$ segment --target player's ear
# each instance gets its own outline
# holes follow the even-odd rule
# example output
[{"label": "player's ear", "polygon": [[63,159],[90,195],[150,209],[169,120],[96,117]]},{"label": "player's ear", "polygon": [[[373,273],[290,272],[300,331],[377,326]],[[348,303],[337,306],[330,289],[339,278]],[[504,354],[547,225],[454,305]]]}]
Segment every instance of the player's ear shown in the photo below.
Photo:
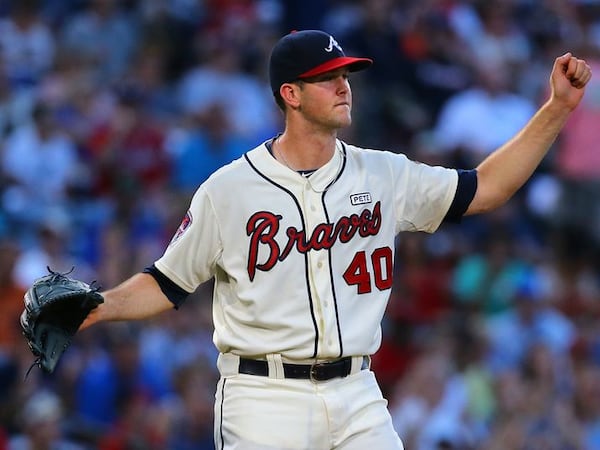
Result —
[{"label": "player's ear", "polygon": [[289,106],[293,109],[297,109],[300,104],[299,92],[300,94],[300,86],[295,83],[283,83],[280,88],[280,93],[281,97],[285,104]]}]

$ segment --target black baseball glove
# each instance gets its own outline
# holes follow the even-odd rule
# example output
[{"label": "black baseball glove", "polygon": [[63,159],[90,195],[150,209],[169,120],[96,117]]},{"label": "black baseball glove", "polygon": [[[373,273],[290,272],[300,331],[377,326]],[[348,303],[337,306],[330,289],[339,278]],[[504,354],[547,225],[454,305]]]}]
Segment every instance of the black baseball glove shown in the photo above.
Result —
[{"label": "black baseball glove", "polygon": [[21,328],[30,348],[36,359],[30,369],[36,365],[48,373],[53,372],[61,356],[71,343],[73,337],[82,323],[91,311],[104,301],[102,295],[98,292],[99,288],[71,278],[65,273],[54,272],[48,268],[50,274],[35,280],[24,296],[25,308],[20,317]]}]

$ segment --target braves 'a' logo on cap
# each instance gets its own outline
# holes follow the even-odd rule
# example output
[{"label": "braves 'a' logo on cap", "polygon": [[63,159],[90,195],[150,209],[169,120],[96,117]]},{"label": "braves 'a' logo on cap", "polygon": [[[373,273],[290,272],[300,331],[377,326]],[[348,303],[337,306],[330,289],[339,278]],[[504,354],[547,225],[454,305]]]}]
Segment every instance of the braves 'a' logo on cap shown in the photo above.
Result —
[{"label": "braves 'a' logo on cap", "polygon": [[329,39],[329,44],[325,49],[326,52],[332,52],[334,47],[338,49],[340,52],[344,52],[343,51],[341,47],[335,39],[330,34]]}]

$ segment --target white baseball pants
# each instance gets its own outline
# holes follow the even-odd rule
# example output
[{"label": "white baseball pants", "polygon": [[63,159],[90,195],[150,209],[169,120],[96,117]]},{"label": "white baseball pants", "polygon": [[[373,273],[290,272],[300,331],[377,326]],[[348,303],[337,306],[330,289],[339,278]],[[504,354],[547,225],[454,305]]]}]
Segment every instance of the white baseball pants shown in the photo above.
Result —
[{"label": "white baseball pants", "polygon": [[218,366],[222,376],[218,383],[215,401],[215,445],[218,450],[403,450],[403,445],[394,428],[387,407],[387,402],[383,397],[374,375],[369,369],[359,370],[346,377],[316,382],[309,380],[287,379],[236,373],[235,359],[224,362],[221,357]]}]

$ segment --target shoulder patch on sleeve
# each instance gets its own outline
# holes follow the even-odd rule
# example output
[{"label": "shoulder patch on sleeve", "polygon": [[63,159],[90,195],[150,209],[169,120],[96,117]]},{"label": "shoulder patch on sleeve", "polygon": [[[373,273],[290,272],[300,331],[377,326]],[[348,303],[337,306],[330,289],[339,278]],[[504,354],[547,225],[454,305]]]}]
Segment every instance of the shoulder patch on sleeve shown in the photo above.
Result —
[{"label": "shoulder patch on sleeve", "polygon": [[188,210],[182,220],[172,239],[171,240],[169,245],[171,245],[177,241],[189,228],[192,223],[193,219],[192,215],[190,210]]}]

